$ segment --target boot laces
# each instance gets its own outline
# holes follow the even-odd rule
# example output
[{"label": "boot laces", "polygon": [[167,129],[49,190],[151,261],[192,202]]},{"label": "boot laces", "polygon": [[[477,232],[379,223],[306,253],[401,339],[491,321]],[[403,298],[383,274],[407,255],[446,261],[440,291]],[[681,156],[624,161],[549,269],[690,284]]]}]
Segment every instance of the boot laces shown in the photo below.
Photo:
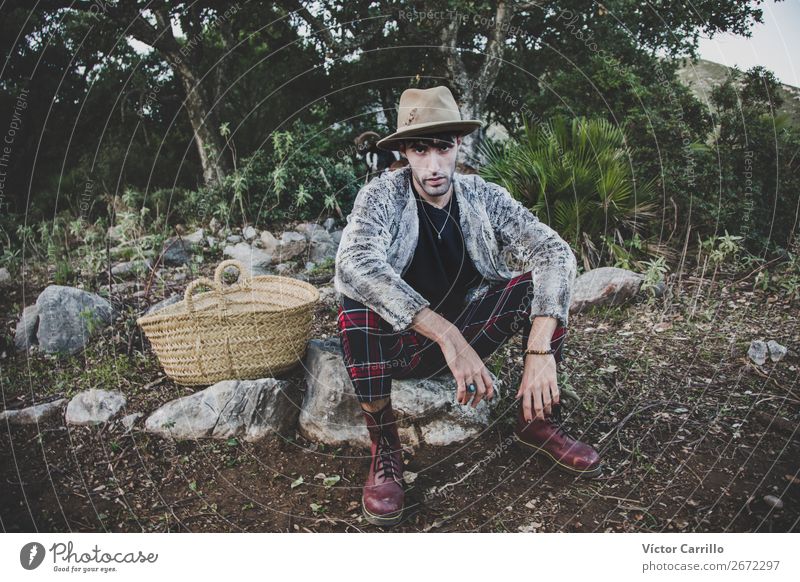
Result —
[{"label": "boot laces", "polygon": [[374,469],[376,476],[380,474],[387,480],[393,480],[399,473],[399,469],[392,445],[384,431],[382,429],[379,439],[376,452]]},{"label": "boot laces", "polygon": [[571,435],[565,427],[562,420],[561,406],[560,403],[557,405],[552,405],[552,416],[550,421],[551,425],[555,427],[556,432],[566,438],[577,440],[573,435]]}]

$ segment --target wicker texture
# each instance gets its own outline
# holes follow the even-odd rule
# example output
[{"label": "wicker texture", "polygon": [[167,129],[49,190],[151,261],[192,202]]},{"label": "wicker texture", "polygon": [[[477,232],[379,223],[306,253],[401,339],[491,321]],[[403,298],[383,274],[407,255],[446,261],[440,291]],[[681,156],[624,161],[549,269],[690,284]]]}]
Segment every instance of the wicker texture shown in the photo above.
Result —
[{"label": "wicker texture", "polygon": [[[231,379],[253,379],[272,376],[292,368],[304,356],[311,329],[314,307],[319,299],[319,292],[312,284],[290,278],[270,275],[251,277],[240,261],[226,259],[217,266],[213,281],[203,276],[195,280],[186,287],[184,300],[137,319],[167,375],[181,385],[205,385]],[[231,265],[239,270],[238,280],[229,286],[223,286],[222,272]],[[194,290],[202,284],[212,290],[194,295]]]}]

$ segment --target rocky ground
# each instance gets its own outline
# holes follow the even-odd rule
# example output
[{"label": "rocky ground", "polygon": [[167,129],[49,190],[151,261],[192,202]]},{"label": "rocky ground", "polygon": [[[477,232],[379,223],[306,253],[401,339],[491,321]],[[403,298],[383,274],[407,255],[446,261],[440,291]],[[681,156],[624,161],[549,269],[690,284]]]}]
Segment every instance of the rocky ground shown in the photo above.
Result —
[{"label": "rocky ground", "polygon": [[[664,296],[619,307],[595,308],[571,317],[563,370],[581,402],[565,401],[569,430],[600,449],[607,469],[599,479],[583,480],[562,474],[510,441],[515,404],[508,398],[493,410],[488,430],[466,443],[442,447],[422,446],[406,450],[409,513],[397,531],[688,531],[783,532],[800,530],[800,417],[798,304],[781,295],[753,289],[753,281],[736,275],[699,278],[688,273],[668,279]],[[90,428],[51,422],[39,426],[4,426],[0,439],[0,527],[8,531],[373,531],[360,517],[360,488],[367,468],[366,449],[353,446],[331,447],[310,443],[299,436],[247,442],[239,439],[174,442],[142,431],[140,424],[127,432],[117,422]],[[104,331],[82,352],[67,357],[7,350],[0,361],[4,408],[17,408],[35,399],[69,397],[88,388],[120,389],[126,396],[128,410],[152,411],[163,403],[194,391],[167,380],[137,328],[120,323]],[[0,307],[7,347],[22,306],[30,304],[46,284],[47,273],[31,273],[28,279],[5,289]],[[502,348],[488,363],[513,394],[521,372],[517,341]],[[789,348],[783,359],[756,364],[747,354],[751,341],[772,339]],[[315,314],[314,337],[335,334],[335,304],[320,303]],[[330,281],[331,270],[315,269],[306,277],[321,287]],[[282,376],[303,389],[303,371],[299,368]],[[217,261],[206,260],[199,273],[209,275]]]}]

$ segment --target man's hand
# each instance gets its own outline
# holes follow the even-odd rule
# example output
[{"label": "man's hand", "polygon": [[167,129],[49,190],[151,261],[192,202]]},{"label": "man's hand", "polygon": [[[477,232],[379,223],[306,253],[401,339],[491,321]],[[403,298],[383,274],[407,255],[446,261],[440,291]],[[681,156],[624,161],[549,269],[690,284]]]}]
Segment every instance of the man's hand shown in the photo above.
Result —
[{"label": "man's hand", "polygon": [[[552,414],[552,405],[560,403],[560,395],[557,383],[556,364],[554,354],[545,355],[529,354],[525,356],[524,370],[519,389],[515,398],[522,398],[523,416],[528,423],[535,417],[544,420],[544,414]],[[550,341],[557,325],[557,319],[550,317],[538,316],[534,318],[527,348],[542,351],[550,349],[551,345]]]},{"label": "man's hand", "polygon": [[[457,401],[463,405],[471,404],[474,409],[484,397],[490,401],[494,396],[494,389],[491,377],[482,360],[456,327],[440,315],[426,307],[417,314],[412,322],[412,328],[438,343],[457,384]],[[473,384],[477,387],[474,393],[467,392],[466,388],[469,384]]]},{"label": "man's hand", "polygon": [[[485,397],[490,401],[494,395],[494,388],[488,372],[482,360],[455,327],[455,333],[440,343],[440,347],[457,384],[457,402],[464,404],[469,404],[471,398],[473,409]],[[466,388],[469,384],[473,384],[477,387],[474,393],[467,392]]]},{"label": "man's hand", "polygon": [[544,413],[552,414],[552,405],[560,403],[560,393],[557,385],[555,360],[553,355],[526,355],[524,370],[520,386],[515,398],[522,398],[523,415],[527,422],[533,421],[534,413],[537,418],[544,420]]}]

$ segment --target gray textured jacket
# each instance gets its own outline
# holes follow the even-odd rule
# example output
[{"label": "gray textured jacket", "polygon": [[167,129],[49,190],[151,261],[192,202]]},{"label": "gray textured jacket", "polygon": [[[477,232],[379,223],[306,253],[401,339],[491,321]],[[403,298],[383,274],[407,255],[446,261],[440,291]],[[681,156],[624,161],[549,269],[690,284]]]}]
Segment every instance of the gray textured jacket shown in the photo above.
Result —
[{"label": "gray textured jacket", "polygon": [[[334,286],[337,292],[362,303],[377,313],[397,331],[408,329],[415,315],[430,303],[401,278],[411,261],[417,244],[419,224],[415,199],[411,186],[411,170],[407,167],[385,172],[368,183],[357,194],[352,212],[348,217],[337,252]],[[551,228],[543,223],[501,186],[474,175],[454,173],[454,192],[460,209],[460,222],[467,251],[479,273],[489,282],[506,281],[524,272],[531,271],[534,288],[531,314],[555,317],[567,327],[571,295],[577,271],[576,258],[569,245]],[[512,270],[507,259],[523,270]]]}]

